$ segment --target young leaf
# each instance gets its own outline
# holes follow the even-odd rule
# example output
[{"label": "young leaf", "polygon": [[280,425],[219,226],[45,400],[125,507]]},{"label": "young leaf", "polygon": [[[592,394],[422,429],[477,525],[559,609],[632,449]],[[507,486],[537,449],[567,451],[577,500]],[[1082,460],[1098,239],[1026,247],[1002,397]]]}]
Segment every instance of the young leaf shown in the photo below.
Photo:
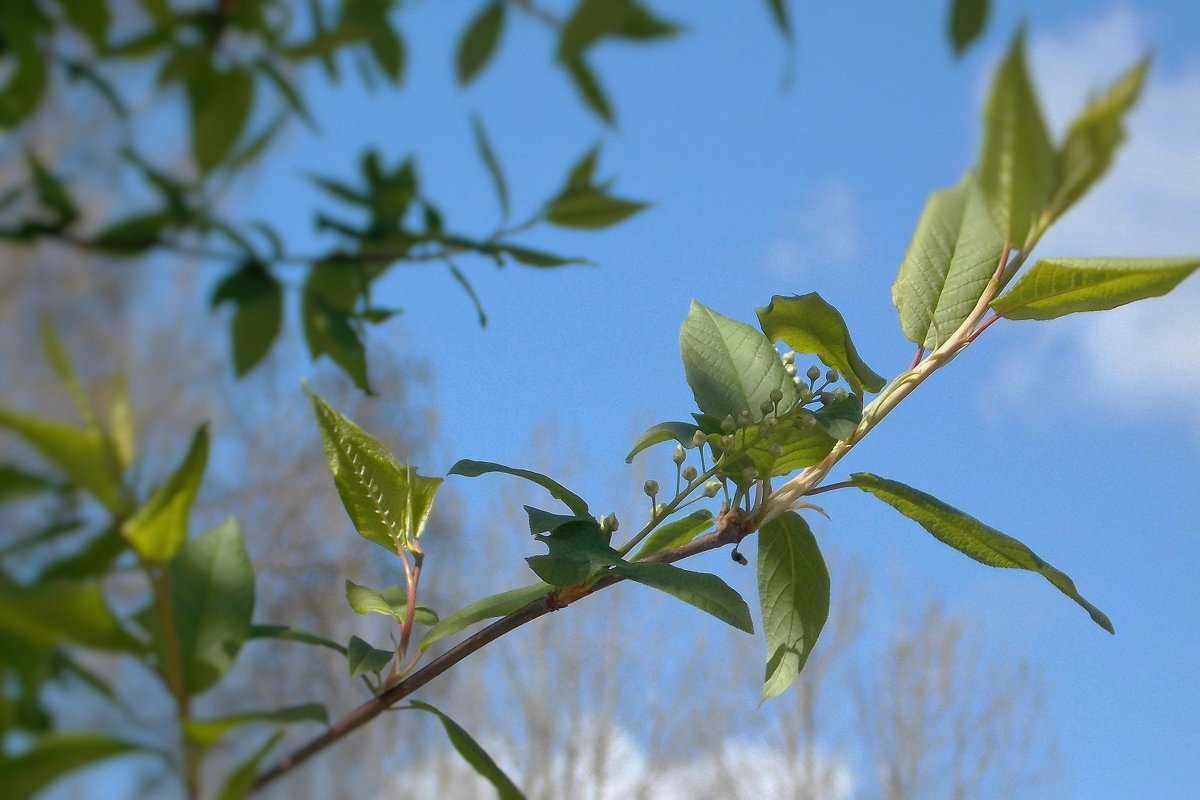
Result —
[{"label": "young leaf", "polygon": [[[482,122],[478,117],[473,117],[472,122],[478,151],[493,181],[501,209],[501,216],[504,221],[508,218],[510,209],[507,185],[501,166],[487,135]],[[490,8],[505,8],[504,3],[494,3]]]},{"label": "young leaf", "polygon": [[717,575],[688,571],[670,564],[651,562],[623,562],[613,567],[613,571],[628,579],[667,593],[697,608],[738,629],[752,634],[754,630],[749,608],[743,598]]},{"label": "young leaf", "polygon": [[524,800],[524,796],[495,762],[464,729],[446,715],[434,707],[420,701],[413,700],[409,702],[411,708],[428,712],[438,717],[442,724],[447,735],[456,751],[484,778],[496,788],[500,800]]},{"label": "young leaf", "polygon": [[120,489],[121,469],[114,463],[112,450],[106,437],[97,428],[79,429],[51,420],[15,412],[0,408],[0,427],[7,427],[19,435],[45,458],[61,470],[71,482],[88,491],[111,511],[122,512],[127,504]]},{"label": "young leaf", "polygon": [[[392,617],[398,622],[402,621],[406,615],[407,595],[404,585],[396,585],[380,590],[372,589],[346,580],[346,596],[349,606],[358,614],[376,613]],[[438,620],[436,613],[426,606],[416,605],[414,618],[416,623],[428,626],[436,624]]]},{"label": "young leaf", "polygon": [[654,531],[643,543],[631,561],[641,561],[648,557],[674,548],[691,541],[708,530],[713,526],[714,516],[710,510],[700,510],[666,524]]},{"label": "young leaf", "polygon": [[460,41],[456,57],[457,75],[460,85],[467,85],[483,70],[494,55],[502,35],[505,20],[506,2],[489,2],[471,22]]},{"label": "young leaf", "polygon": [[343,645],[315,634],[287,626],[281,625],[257,624],[251,626],[250,639],[276,639],[323,647],[345,655],[346,649]]},{"label": "young leaf", "polygon": [[602,229],[619,223],[646,208],[648,204],[612,197],[594,188],[587,187],[568,191],[552,201],[546,212],[545,219],[552,224],[562,227],[580,229]]},{"label": "young leaf", "polygon": [[1049,207],[1051,218],[1057,218],[1086,193],[1107,171],[1112,162],[1116,150],[1125,138],[1124,118],[1139,99],[1150,65],[1150,58],[1146,57],[1116,81],[1106,94],[1092,101],[1072,123],[1059,154],[1059,169],[1060,181]]},{"label": "young leaf", "polygon": [[1026,68],[1024,34],[1021,30],[995,75],[985,113],[985,133],[979,167],[979,182],[993,219],[1008,242],[1018,249],[1024,245],[1031,226],[1042,211],[1056,183],[1057,154],[1049,138]]},{"label": "young leaf", "polygon": [[953,0],[949,20],[948,33],[955,55],[960,57],[982,34],[986,26],[989,9],[989,0]]},{"label": "young leaf", "polygon": [[189,72],[186,78],[186,91],[191,117],[192,149],[195,162],[202,173],[208,173],[224,160],[238,140],[249,118],[253,104],[255,83],[253,75],[246,68],[236,67],[222,70],[215,67],[211,62],[205,61]]},{"label": "young leaf", "polygon": [[580,497],[547,476],[533,471],[509,467],[491,462],[476,461],[463,459],[454,464],[447,474],[468,477],[476,477],[489,473],[503,473],[528,480],[544,488],[556,499],[561,500],[575,515],[584,516],[589,514],[587,503]]},{"label": "young leaf", "polygon": [[412,550],[423,530],[442,479],[421,476],[410,466],[399,463],[383,444],[333,409],[315,393],[309,391],[330,469],[339,495],[350,518],[360,535],[393,553],[399,549]]},{"label": "young leaf", "polygon": [[950,337],[970,314],[997,268],[1005,240],[996,227],[976,182],[970,175],[954,187],[932,194],[922,213],[892,289],[892,299],[898,310],[902,329],[908,340],[933,351]]},{"label": "young leaf", "polygon": [[1046,320],[1078,312],[1110,309],[1138,300],[1165,295],[1200,267],[1200,258],[1078,258],[1039,260],[1012,289],[994,301],[991,306],[999,315],[1009,319],[1025,319]]},{"label": "young leaf", "polygon": [[681,422],[664,422],[651,427],[640,436],[626,458],[626,463],[632,463],[633,458],[639,453],[652,446],[667,441],[674,440],[686,448],[694,448],[693,437],[698,428],[695,424]]},{"label": "young leaf", "polygon": [[1029,570],[1040,574],[1058,589],[1085,609],[1095,622],[1110,633],[1115,633],[1112,623],[1106,615],[1080,595],[1069,577],[1046,562],[1020,541],[996,530],[931,496],[906,485],[868,473],[854,473],[850,481],[857,487],[883,501],[919,524],[936,538],[973,559],[988,566]]},{"label": "young leaf", "polygon": [[358,636],[352,636],[346,649],[346,655],[350,677],[354,678],[367,673],[376,673],[385,668],[390,662],[395,654],[392,650],[376,649]]},{"label": "young leaf", "polygon": [[794,512],[789,512],[764,525],[759,533],[758,554],[758,577],[760,605],[767,646],[767,661],[762,700],[779,695],[791,685],[802,670],[828,616],[830,597],[830,578],[815,537],[805,520]]},{"label": "young leaf", "polygon": [[306,722],[316,722],[328,726],[328,712],[323,704],[310,703],[275,709],[243,712],[212,719],[190,719],[183,722],[183,731],[189,742],[201,748],[209,748],[217,744],[233,729],[244,725],[256,723],[269,723],[292,724]]},{"label": "young leaf", "polygon": [[95,583],[56,582],[17,587],[0,581],[0,631],[6,632],[34,645],[48,648],[60,645],[65,640],[93,649],[137,652],[141,647],[121,626],[109,608],[101,587]]},{"label": "young leaf", "polygon": [[52,734],[38,737],[32,748],[15,757],[0,758],[0,786],[4,787],[6,800],[31,800],[45,788],[70,773],[110,758],[145,751],[144,747],[133,743],[94,734]]},{"label": "young leaf", "polygon": [[796,397],[795,387],[770,339],[751,327],[721,315],[693,300],[688,316],[680,329],[680,344],[686,376],[700,411],[720,421],[731,415],[736,421],[741,411],[748,411],[756,421],[762,418],[761,405],[769,400],[773,389],[782,392],[781,408],[787,408],[794,404]]},{"label": "young leaf", "polygon": [[209,446],[207,426],[200,426],[195,433],[188,451],[183,460],[168,480],[157,488],[143,506],[123,526],[122,535],[141,556],[157,563],[167,562],[180,550],[187,538],[189,514],[203,476],[207,462]]},{"label": "young leaf", "polygon": [[615,126],[615,115],[610,102],[603,88],[590,68],[582,58],[577,58],[565,63],[568,74],[584,102],[605,122],[611,126]]},{"label": "young leaf", "polygon": [[454,279],[469,297],[475,309],[481,329],[487,326],[488,318],[479,298],[473,287],[465,276],[451,260],[447,257],[445,263]]},{"label": "young leaf", "polygon": [[227,778],[218,795],[216,800],[244,800],[250,795],[261,764],[265,758],[283,736],[284,731],[279,731],[274,734],[248,759],[239,765]]},{"label": "young leaf", "polygon": [[783,341],[797,353],[817,355],[826,366],[835,369],[844,376],[855,392],[861,392],[864,388],[874,393],[882,389],[886,381],[866,365],[855,348],[841,313],[815,293],[792,297],[774,296],[768,306],[756,309],[762,330],[770,341]]},{"label": "young leaf", "polygon": [[496,594],[475,602],[442,619],[424,634],[418,648],[423,652],[439,640],[486,619],[505,616],[518,610],[536,600],[543,599],[555,589],[549,584],[541,582],[532,585]]}]

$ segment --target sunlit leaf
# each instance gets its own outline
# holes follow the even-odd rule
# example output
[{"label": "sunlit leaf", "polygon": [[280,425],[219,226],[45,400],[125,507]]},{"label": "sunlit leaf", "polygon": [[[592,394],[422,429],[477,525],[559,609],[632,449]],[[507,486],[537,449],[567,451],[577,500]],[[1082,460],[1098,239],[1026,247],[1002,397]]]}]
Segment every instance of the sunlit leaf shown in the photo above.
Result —
[{"label": "sunlit leaf", "polygon": [[438,717],[455,750],[484,778],[496,788],[500,800],[524,800],[524,796],[495,762],[466,731],[449,717],[431,705],[414,700],[409,703],[411,708],[425,711]]},{"label": "sunlit leaf", "polygon": [[385,668],[391,661],[395,654],[393,651],[375,648],[364,640],[357,636],[351,636],[346,649],[346,655],[350,678],[354,678],[367,673],[376,673]]},{"label": "sunlit leaf", "polygon": [[998,315],[1010,319],[1026,319],[1047,320],[1077,312],[1105,310],[1143,299],[1165,295],[1200,267],[1200,258],[1072,258],[1039,260],[1010,290],[995,300],[991,305]]},{"label": "sunlit leaf", "polygon": [[117,512],[123,511],[126,505],[120,487],[121,470],[114,461],[112,449],[105,435],[97,428],[80,429],[52,420],[0,409],[0,427],[6,427],[19,435],[45,458],[59,469],[75,484],[91,493],[110,510]]},{"label": "sunlit leaf", "polygon": [[[377,590],[346,580],[345,585],[347,602],[354,611],[359,614],[374,613],[392,617],[398,622],[403,621],[406,615],[407,593],[404,585],[396,585]],[[435,612],[426,606],[416,605],[414,619],[417,624],[431,626],[437,623],[438,618]]]},{"label": "sunlit leaf", "polygon": [[639,437],[626,457],[626,463],[630,463],[637,454],[654,445],[673,440],[686,448],[694,447],[693,438],[699,427],[693,423],[679,422],[664,422],[652,426]]},{"label": "sunlit leaf", "polygon": [[631,560],[638,561],[687,543],[711,529],[714,523],[714,514],[708,510],[699,510],[681,518],[665,524],[658,528],[646,539]]},{"label": "sunlit leaf", "polygon": [[670,564],[650,562],[625,562],[613,567],[614,572],[626,578],[666,593],[695,607],[740,630],[752,634],[754,630],[749,608],[743,598],[717,575],[689,571]]},{"label": "sunlit leaf", "polygon": [[535,584],[490,596],[475,602],[443,618],[426,633],[419,644],[420,650],[424,651],[438,641],[486,619],[505,616],[516,611],[537,600],[543,599],[554,590],[553,586],[543,581]]},{"label": "sunlit leaf", "polygon": [[588,505],[583,499],[546,475],[528,470],[510,467],[492,462],[477,461],[464,459],[457,462],[449,470],[448,475],[458,475],[466,477],[476,477],[490,473],[503,473],[528,480],[544,488],[556,499],[560,500],[576,515],[588,515]]},{"label": "sunlit leaf", "polygon": [[[53,647],[69,642],[100,650],[135,651],[140,649],[138,644],[121,626],[110,609],[99,584],[58,581],[29,586],[17,586],[0,582],[0,631],[5,631],[27,642],[46,647]],[[6,661],[10,654],[1,654]]]},{"label": "sunlit leaf", "polygon": [[187,538],[189,514],[203,477],[208,458],[209,438],[206,426],[200,426],[195,433],[186,455],[171,477],[156,489],[145,503],[123,526],[122,535],[142,557],[160,563],[167,562],[180,550]]},{"label": "sunlit leaf", "polygon": [[774,296],[768,306],[756,310],[762,330],[770,341],[781,341],[798,354],[816,354],[826,366],[837,370],[857,393],[865,389],[876,393],[883,388],[886,380],[869,368],[859,355],[852,341],[846,324],[840,313],[815,292],[799,296]]}]

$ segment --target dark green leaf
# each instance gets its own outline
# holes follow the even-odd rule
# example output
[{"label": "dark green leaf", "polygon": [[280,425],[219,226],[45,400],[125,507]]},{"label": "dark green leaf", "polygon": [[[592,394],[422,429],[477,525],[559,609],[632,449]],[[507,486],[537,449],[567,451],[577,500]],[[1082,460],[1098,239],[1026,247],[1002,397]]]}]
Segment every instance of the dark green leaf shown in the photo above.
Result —
[{"label": "dark green leaf", "polygon": [[700,411],[720,421],[730,414],[736,421],[741,411],[748,411],[754,420],[762,419],[761,404],[769,401],[772,390],[782,391],[781,408],[790,408],[796,401],[795,387],[770,339],[751,327],[721,315],[693,300],[689,313],[680,330],[680,345],[686,375]]},{"label": "dark green leaf", "polygon": [[268,638],[289,641],[328,648],[344,655],[346,651],[345,647],[321,636],[287,626],[279,625],[256,624],[252,626],[249,639],[261,639]]},{"label": "dark green leaf", "polygon": [[481,328],[487,326],[487,316],[479,298],[473,287],[465,276],[454,263],[447,259],[445,263],[450,271],[451,275],[468,296],[472,303],[475,309],[479,323]]},{"label": "dark green leaf", "polygon": [[1105,310],[1143,299],[1165,295],[1200,267],[1200,258],[1077,258],[1039,260],[1012,289],[991,303],[997,314],[1009,319],[1026,319],[1047,320],[1077,312]]},{"label": "dark green leaf", "polygon": [[247,724],[264,723],[292,724],[306,722],[316,722],[328,726],[328,712],[323,704],[310,703],[275,709],[243,712],[211,719],[190,719],[183,722],[183,731],[189,742],[201,748],[209,748],[219,743],[231,730]]},{"label": "dark green leaf", "polygon": [[566,523],[557,527],[549,536],[535,535],[537,539],[548,545],[548,554],[530,557],[525,560],[540,579],[556,587],[574,586],[583,583],[607,567],[620,563],[620,555],[608,544],[608,539],[594,519],[587,518],[583,521]]},{"label": "dark green leaf", "polygon": [[185,543],[188,531],[188,516],[202,480],[208,459],[209,441],[207,426],[201,426],[196,431],[186,455],[171,477],[156,489],[142,507],[123,525],[122,535],[142,557],[161,564],[170,561]]},{"label": "dark green leaf", "polygon": [[100,233],[92,243],[94,247],[103,252],[118,255],[134,255],[145,251],[159,244],[166,229],[171,226],[174,220],[170,214],[155,212],[129,217],[115,223]]},{"label": "dark green leaf", "polygon": [[55,214],[54,228],[64,229],[78,218],[78,209],[62,182],[45,168],[31,152],[27,154],[27,163],[32,173],[40,204]]},{"label": "dark green leaf", "polygon": [[260,765],[270,751],[284,735],[282,731],[274,733],[271,738],[248,759],[239,765],[227,778],[216,800],[244,800],[250,795],[257,777]]},{"label": "dark green leaf", "polygon": [[303,292],[301,310],[304,334],[311,356],[314,360],[326,354],[365,392],[370,393],[365,348],[356,329],[351,322],[357,297],[357,288],[354,273],[350,268],[328,264],[317,264],[311,269]]},{"label": "dark green leaf", "polygon": [[566,64],[579,61],[587,49],[603,38],[615,34],[630,16],[633,9],[632,0],[581,0],[561,28],[557,54],[558,59]]},{"label": "dark green leaf", "polygon": [[[509,212],[509,196],[506,182],[503,171],[492,147],[481,120],[477,117],[473,117],[472,122],[478,151],[493,181],[501,208],[502,219],[507,219]],[[504,4],[494,4],[491,8],[504,8]]]},{"label": "dark green leaf", "polygon": [[37,738],[33,747],[15,758],[0,758],[0,786],[4,786],[5,800],[31,800],[45,788],[70,773],[110,758],[143,751],[143,747],[133,743],[94,734],[55,734]]},{"label": "dark green leaf", "polygon": [[90,39],[98,50],[103,50],[110,23],[110,16],[106,0],[61,0],[63,8],[70,22]]},{"label": "dark green leaf", "polygon": [[787,512],[760,528],[758,550],[758,577],[760,604],[767,647],[767,665],[762,700],[779,695],[789,687],[802,670],[828,615],[830,600],[830,578],[815,537],[805,520],[794,512]]},{"label": "dark green leaf", "polygon": [[570,265],[586,265],[592,263],[585,259],[574,257],[566,257],[509,244],[499,244],[495,246],[499,252],[504,253],[523,265],[542,268],[552,268]]},{"label": "dark green leaf", "polygon": [[777,28],[786,36],[791,36],[791,27],[788,10],[787,9],[786,0],[767,0],[772,16]]},{"label": "dark green leaf", "polygon": [[597,145],[590,150],[574,164],[568,176],[564,190],[562,194],[566,195],[575,190],[594,188],[595,182],[595,174],[601,147]]},{"label": "dark green leaf", "polygon": [[96,649],[124,651],[138,651],[138,644],[121,626],[110,610],[100,586],[95,583],[51,582],[28,587],[0,582],[0,630],[42,647],[55,647],[66,641]]},{"label": "dark green leaf", "polygon": [[269,59],[264,58],[256,61],[255,65],[264,76],[274,85],[289,107],[311,127],[315,130],[317,126],[303,99],[289,78],[285,77]]},{"label": "dark green leaf", "polygon": [[7,502],[36,494],[50,488],[52,484],[43,477],[25,471],[9,465],[0,465],[0,503]]},{"label": "dark green leaf", "polygon": [[495,53],[501,37],[505,20],[506,2],[489,2],[471,22],[460,40],[456,61],[458,82],[463,85],[470,83],[486,66]]},{"label": "dark green leaf", "polygon": [[828,435],[836,439],[843,440],[848,439],[860,423],[862,416],[862,401],[859,396],[851,394],[839,400],[836,399],[824,405],[814,413],[815,419]]},{"label": "dark green leaf", "polygon": [[283,321],[283,297],[282,286],[260,263],[252,261],[225,277],[217,287],[212,298],[213,304],[232,303],[235,308],[231,329],[233,361],[236,375],[241,378],[265,358],[281,330]]},{"label": "dark green leaf", "polygon": [[552,533],[562,526],[570,524],[581,524],[598,529],[599,524],[594,517],[586,515],[565,515],[548,512],[525,504],[524,509],[527,514],[531,534]]},{"label": "dark green leaf", "polygon": [[714,516],[710,510],[700,510],[666,524],[654,531],[643,543],[641,547],[632,558],[633,561],[641,561],[648,557],[674,548],[691,541],[711,528],[714,522]]},{"label": "dark green leaf", "polygon": [[1095,622],[1110,633],[1115,633],[1112,623],[1106,615],[1082,597],[1069,577],[1046,562],[1020,541],[996,530],[931,496],[906,485],[868,473],[854,473],[850,481],[860,489],[875,496],[919,524],[936,538],[973,559],[988,566],[1029,570],[1042,575],[1053,585],[1084,608]]},{"label": "dark green leaf", "polygon": [[842,315],[815,292],[793,297],[774,296],[768,306],[756,310],[762,330],[770,341],[784,341],[788,347],[798,353],[817,355],[826,366],[837,370],[857,393],[865,389],[877,393],[885,384],[885,379],[870,369],[860,357],[853,343]]},{"label": "dark green leaf", "polygon": [[605,92],[590,68],[582,58],[577,58],[566,63],[565,67],[576,89],[586,104],[603,120],[611,126],[616,124],[614,112]]},{"label": "dark green leaf", "polygon": [[52,420],[0,409],[0,427],[7,427],[22,437],[68,477],[70,481],[93,494],[101,503],[114,512],[122,511],[126,504],[120,489],[120,470],[114,462],[112,450],[108,441],[101,431],[95,428],[79,429]]},{"label": "dark green leaf", "polygon": [[117,527],[113,526],[106,529],[76,552],[51,562],[43,569],[38,578],[39,584],[63,580],[77,582],[100,577],[108,573],[113,563],[126,549],[126,544]]},{"label": "dark green leaf", "polygon": [[377,64],[393,85],[399,85],[402,81],[406,60],[406,53],[403,40],[397,31],[387,23],[373,30],[368,39],[368,44]]},{"label": "dark green leaf", "polygon": [[[398,622],[402,622],[406,616],[407,594],[404,585],[395,585],[379,590],[374,589],[346,580],[346,596],[349,606],[358,614],[376,613],[392,617]],[[431,626],[439,622],[436,613],[427,606],[416,605],[414,619],[417,624]]]},{"label": "dark green leaf", "polygon": [[664,422],[651,427],[640,436],[626,458],[626,463],[632,463],[633,458],[639,453],[652,446],[667,441],[674,440],[686,448],[694,447],[693,440],[694,434],[699,428],[695,424],[683,422]]},{"label": "dark green leaf", "polygon": [[540,582],[533,585],[496,594],[475,602],[442,619],[425,634],[418,646],[422,652],[443,638],[458,632],[478,622],[491,618],[505,616],[518,610],[533,602],[544,598],[555,589],[549,584]]},{"label": "dark green leaf", "polygon": [[584,229],[601,229],[617,224],[648,207],[647,204],[613,197],[595,189],[587,188],[572,191],[561,195],[552,202],[547,210],[545,217],[548,222],[561,227]]},{"label": "dark green leaf", "polygon": [[662,591],[695,607],[740,630],[750,633],[754,630],[749,608],[741,596],[716,575],[688,571],[670,564],[650,562],[624,562],[613,567],[614,572],[628,579]]},{"label": "dark green leaf", "polygon": [[358,636],[351,636],[346,651],[350,678],[354,678],[367,673],[377,673],[388,665],[395,654],[393,651],[375,648]]},{"label": "dark green leaf", "polygon": [[679,25],[662,19],[656,16],[648,9],[639,5],[635,5],[630,8],[629,12],[618,28],[612,34],[631,41],[643,42],[672,37],[680,33],[681,29]]},{"label": "dark green leaf", "polygon": [[419,701],[412,700],[409,707],[433,714],[439,718],[454,748],[478,773],[496,788],[500,800],[524,800],[524,796],[495,762],[463,728],[435,707]]},{"label": "dark green leaf", "polygon": [[186,91],[191,117],[192,151],[197,165],[202,173],[210,172],[229,155],[247,123],[253,106],[255,81],[251,72],[244,68],[234,67],[224,70],[216,68],[210,63],[203,63],[186,76]]},{"label": "dark green leaf", "polygon": [[902,330],[909,340],[931,351],[950,338],[971,313],[998,267],[1004,248],[1004,239],[987,210],[983,196],[972,176],[967,176],[955,187],[932,194],[922,213],[892,289],[892,299],[899,312]]},{"label": "dark green leaf", "polygon": [[475,477],[490,473],[502,473],[525,479],[542,486],[556,499],[560,500],[574,513],[581,516],[589,514],[587,502],[546,475],[532,471],[510,467],[492,462],[477,461],[464,459],[454,464],[447,474],[468,477]]},{"label": "dark green leaf", "polygon": [[950,41],[956,56],[960,56],[981,36],[985,29],[989,11],[989,0],[952,0],[948,29]]}]

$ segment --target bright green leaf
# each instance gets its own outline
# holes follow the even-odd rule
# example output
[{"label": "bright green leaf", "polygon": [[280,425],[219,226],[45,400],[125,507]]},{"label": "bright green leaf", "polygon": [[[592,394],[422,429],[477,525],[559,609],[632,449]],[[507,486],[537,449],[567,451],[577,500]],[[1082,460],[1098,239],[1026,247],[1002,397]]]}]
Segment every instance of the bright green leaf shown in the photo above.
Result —
[{"label": "bright green leaf", "polygon": [[391,661],[395,653],[390,650],[377,649],[358,636],[351,636],[346,649],[346,655],[350,677],[354,678],[367,673],[376,673],[385,668]]},{"label": "bright green leaf", "polygon": [[518,610],[535,601],[543,599],[555,589],[549,584],[541,582],[532,585],[500,593],[477,601],[442,619],[425,634],[418,646],[422,652],[444,637],[449,636],[485,619],[505,616]]},{"label": "bright green leaf", "polygon": [[[139,650],[137,642],[121,627],[109,608],[99,584],[55,581],[32,586],[18,586],[0,582],[0,629],[24,640],[47,648],[70,642],[96,649],[126,651]],[[9,654],[3,654],[6,661]]]},{"label": "bright green leaf", "polygon": [[949,36],[955,55],[960,56],[981,36],[985,29],[989,11],[989,0],[952,0],[948,29]]},{"label": "bright green leaf", "polygon": [[109,426],[109,435],[119,467],[123,472],[135,460],[137,451],[136,434],[134,414],[127,381],[123,372],[119,372],[113,380],[108,414]]},{"label": "bright green leaf", "polygon": [[409,703],[411,708],[425,711],[438,717],[442,724],[447,735],[456,751],[484,778],[496,788],[500,800],[524,800],[524,796],[495,762],[463,728],[446,715],[431,705],[414,700]]},{"label": "bright green leaf", "polygon": [[[374,589],[346,580],[346,596],[349,606],[358,614],[376,613],[392,617],[398,622],[402,622],[406,616],[407,595],[404,585],[395,585],[379,590]],[[433,609],[418,604],[415,608],[414,620],[418,625],[433,626],[439,619]]]},{"label": "bright green leaf", "polygon": [[120,512],[125,506],[120,487],[120,469],[114,462],[112,450],[106,437],[97,428],[79,429],[52,420],[0,409],[0,427],[7,427],[19,435],[66,475],[71,482],[90,492],[111,511]]},{"label": "bright green leaf", "polygon": [[788,512],[760,528],[758,548],[758,577],[760,604],[767,647],[767,665],[762,700],[779,695],[791,685],[802,670],[828,616],[830,600],[830,578],[815,537],[805,520],[794,512]]},{"label": "bright green leaf", "polygon": [[784,369],[782,361],[771,340],[750,326],[721,315],[693,300],[689,313],[680,330],[680,345],[687,379],[700,411],[720,421],[730,414],[736,421],[741,411],[748,411],[754,420],[762,419],[761,405],[769,400],[773,389],[782,392],[781,408],[790,408],[796,401],[795,385]]},{"label": "bright green leaf", "polygon": [[219,70],[209,62],[203,62],[186,75],[186,90],[191,119],[192,152],[196,163],[202,173],[209,173],[227,157],[238,140],[248,120],[253,106],[255,81],[251,71],[240,67]]},{"label": "bright green leaf", "polygon": [[456,57],[457,77],[460,84],[465,85],[469,83],[484,69],[495,53],[503,32],[507,7],[505,2],[489,2],[470,23],[460,41]]},{"label": "bright green leaf", "polygon": [[134,549],[144,558],[161,563],[167,562],[180,550],[187,538],[189,514],[203,477],[208,458],[209,442],[207,426],[200,426],[195,433],[188,451],[183,460],[168,480],[157,488],[146,502],[123,526],[122,534]]},{"label": "bright green leaf", "polygon": [[217,744],[232,730],[247,724],[264,723],[292,724],[306,722],[316,722],[328,726],[328,714],[324,704],[310,703],[276,709],[242,712],[211,719],[189,719],[183,722],[183,731],[189,742],[201,748],[208,748]]},{"label": "bright green leaf", "polygon": [[892,299],[899,312],[901,327],[908,340],[933,351],[949,338],[968,317],[997,269],[1004,246],[1003,236],[997,230],[976,183],[970,175],[954,187],[932,194],[922,213],[892,289]]},{"label": "bright green leaf", "polygon": [[624,562],[613,567],[613,571],[628,579],[664,592],[693,606],[740,630],[750,633],[754,631],[749,608],[743,598],[719,577],[715,575],[684,570],[671,564],[651,562]]},{"label": "bright green leaf", "polygon": [[854,473],[850,481],[860,489],[875,496],[919,524],[936,538],[973,559],[988,566],[1029,570],[1042,575],[1053,585],[1085,609],[1095,622],[1110,633],[1115,633],[1112,623],[1106,615],[1080,595],[1069,577],[1043,560],[1023,543],[990,527],[933,497],[909,486],[868,473]]},{"label": "bright green leaf", "polygon": [[216,800],[245,800],[250,794],[256,781],[261,763],[283,736],[283,731],[278,731],[248,759],[240,764],[226,779],[218,795]]},{"label": "bright green leaf", "polygon": [[632,557],[632,561],[640,561],[657,554],[687,543],[709,530],[714,525],[714,514],[708,510],[699,510],[664,525],[657,529],[645,540],[640,548]]},{"label": "bright green leaf", "polygon": [[640,436],[629,453],[626,457],[626,463],[632,463],[633,458],[639,453],[652,446],[667,441],[674,440],[686,448],[694,448],[693,437],[698,428],[695,424],[683,422],[664,422],[651,427]]},{"label": "bright green leaf", "polygon": [[991,305],[998,315],[1011,319],[1047,320],[1077,312],[1107,310],[1138,300],[1165,295],[1200,267],[1200,258],[1069,258],[1039,260],[1012,289],[995,300]]},{"label": "bright green leaf", "polygon": [[1020,249],[1025,244],[1027,235],[1044,208],[1057,182],[1058,156],[1049,138],[1026,67],[1024,34],[1021,30],[995,75],[985,113],[985,133],[979,167],[979,182],[988,207],[1000,231],[1014,248]]},{"label": "bright green leaf", "polygon": [[885,379],[870,369],[860,357],[852,341],[846,324],[840,312],[814,292],[803,295],[790,297],[774,296],[768,306],[756,310],[762,330],[770,341],[783,341],[797,353],[817,355],[826,366],[835,369],[844,376],[856,393],[865,389],[876,393],[885,385]]},{"label": "bright green leaf", "polygon": [[464,459],[454,464],[447,474],[468,477],[476,477],[490,473],[503,473],[528,480],[544,488],[556,499],[561,500],[574,514],[582,516],[589,514],[587,503],[580,497],[547,476],[533,471],[510,467],[492,462],[477,461]]},{"label": "bright green leaf", "polygon": [[13,758],[0,758],[0,781],[6,800],[31,800],[45,788],[66,775],[104,760],[145,750],[141,745],[94,734],[54,734],[39,737],[32,748]]}]

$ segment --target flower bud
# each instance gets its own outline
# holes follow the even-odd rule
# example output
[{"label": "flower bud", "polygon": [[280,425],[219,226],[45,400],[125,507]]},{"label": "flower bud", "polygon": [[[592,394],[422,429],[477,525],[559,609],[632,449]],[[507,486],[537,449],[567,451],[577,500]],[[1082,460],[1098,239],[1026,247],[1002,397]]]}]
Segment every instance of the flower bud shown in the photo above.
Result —
[{"label": "flower bud", "polygon": [[794,364],[795,356],[796,355],[794,351],[789,351],[783,355],[783,361],[785,365],[790,365]]},{"label": "flower bud", "polygon": [[773,401],[769,400],[764,400],[760,405],[760,410],[764,416],[769,415],[774,409],[775,405]]},{"label": "flower bud", "polygon": [[686,458],[685,450],[681,444],[677,444],[673,453],[672,460],[678,465],[683,463]]},{"label": "flower bud", "polygon": [[784,367],[786,373],[790,376],[794,376],[796,372],[796,368],[794,363],[787,363]]},{"label": "flower bud", "polygon": [[847,391],[843,388],[840,387],[834,390],[834,399],[840,401],[846,399],[848,395]]},{"label": "flower bud", "polygon": [[783,398],[783,394],[782,390],[778,388],[773,388],[770,393],[770,399],[773,403],[777,403],[781,402]]},{"label": "flower bud", "polygon": [[721,447],[723,451],[728,450],[733,447],[734,441],[734,437],[728,434],[721,437]]},{"label": "flower bud", "polygon": [[836,369],[829,369],[826,373],[826,382],[832,383],[838,381],[840,376]]},{"label": "flower bud", "polygon": [[721,424],[721,429],[723,433],[729,434],[736,430],[737,425],[732,416],[728,414]]},{"label": "flower bud", "polygon": [[691,482],[698,476],[698,469],[693,465],[687,465],[683,470],[683,478],[687,481]]},{"label": "flower bud", "polygon": [[810,388],[806,386],[802,386],[799,390],[799,395],[801,402],[806,403],[812,400],[813,394]]},{"label": "flower bud", "polygon": [[644,493],[652,498],[658,494],[660,488],[656,480],[647,480],[644,485]]},{"label": "flower bud", "polygon": [[758,476],[757,471],[752,467],[746,467],[742,473],[743,480],[747,481],[747,482],[756,480]]},{"label": "flower bud", "polygon": [[752,423],[751,413],[747,410],[744,410],[739,413],[738,420],[738,427],[742,428],[747,427]]},{"label": "flower bud", "polygon": [[698,430],[693,433],[692,442],[695,447],[701,447],[707,442],[707,438],[703,431]]},{"label": "flower bud", "polygon": [[602,531],[607,533],[616,532],[619,528],[619,521],[614,513],[610,513],[600,518],[600,524]]},{"label": "flower bud", "polygon": [[821,374],[820,369],[814,365],[809,367],[806,373],[809,380],[814,382],[819,379]]},{"label": "flower bud", "polygon": [[764,431],[771,432],[777,428],[779,423],[778,418],[774,417],[768,417],[763,420],[762,424]]},{"label": "flower bud", "polygon": [[708,498],[715,497],[721,488],[721,483],[716,480],[710,480],[705,484],[704,491],[704,496]]},{"label": "flower bud", "polygon": [[819,398],[822,405],[827,405],[835,401],[836,397],[834,393],[830,392],[821,392]]}]

